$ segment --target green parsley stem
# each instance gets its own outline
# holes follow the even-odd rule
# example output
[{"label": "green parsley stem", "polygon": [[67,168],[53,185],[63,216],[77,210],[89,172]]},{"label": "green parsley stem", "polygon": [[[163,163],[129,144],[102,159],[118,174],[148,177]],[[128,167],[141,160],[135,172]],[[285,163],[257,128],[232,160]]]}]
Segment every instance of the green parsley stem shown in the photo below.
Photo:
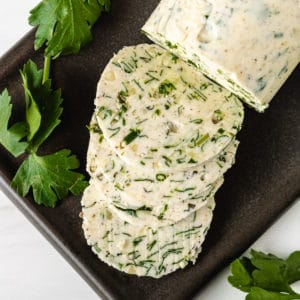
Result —
[{"label": "green parsley stem", "polygon": [[43,84],[48,80],[50,75],[51,61],[51,56],[45,56],[44,60],[44,64],[43,77],[42,82]]}]

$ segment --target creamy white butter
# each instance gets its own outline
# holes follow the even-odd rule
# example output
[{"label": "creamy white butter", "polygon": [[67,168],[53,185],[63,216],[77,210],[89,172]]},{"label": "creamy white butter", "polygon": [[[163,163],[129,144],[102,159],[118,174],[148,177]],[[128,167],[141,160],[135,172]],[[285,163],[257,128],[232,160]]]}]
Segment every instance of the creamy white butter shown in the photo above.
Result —
[{"label": "creamy white butter", "polygon": [[109,209],[106,202],[100,199],[95,187],[92,183],[85,191],[82,201],[83,230],[88,243],[92,248],[93,252],[104,262],[123,272],[140,276],[148,276],[158,278],[186,266],[190,261],[195,263],[198,255],[201,251],[201,246],[204,240],[212,219],[212,212],[215,204],[212,198],[207,205],[176,224],[155,229],[152,228],[150,223],[148,226],[134,226],[119,219],[114,212]]},{"label": "creamy white butter", "polygon": [[[100,191],[107,202],[114,205],[119,211],[120,216],[122,215],[124,220],[136,223],[173,223],[185,217],[192,212],[206,205],[207,199],[214,194],[222,182],[216,183],[231,166],[234,162],[238,142],[234,141],[228,146],[215,158],[201,165],[185,171],[174,172],[156,173],[151,169],[141,167],[135,168],[129,166],[121,160],[104,139],[94,118],[90,125],[90,140],[87,158],[87,170],[92,177],[97,179]],[[134,212],[135,218],[129,218]]]},{"label": "creamy white butter", "polygon": [[124,48],[117,53],[107,65],[98,84],[97,95],[95,102],[97,120],[105,138],[113,149],[128,165],[149,168],[157,172],[185,170],[201,164],[217,155],[229,144],[240,129],[243,119],[243,107],[239,100],[231,93],[208,79],[192,67],[160,47],[155,45],[143,44]]},{"label": "creamy white butter", "polygon": [[263,111],[300,61],[300,0],[263,0],[259,1],[249,0],[162,0],[158,6],[144,26],[143,31],[155,42],[199,68],[202,72],[238,96],[248,104],[259,111]]}]

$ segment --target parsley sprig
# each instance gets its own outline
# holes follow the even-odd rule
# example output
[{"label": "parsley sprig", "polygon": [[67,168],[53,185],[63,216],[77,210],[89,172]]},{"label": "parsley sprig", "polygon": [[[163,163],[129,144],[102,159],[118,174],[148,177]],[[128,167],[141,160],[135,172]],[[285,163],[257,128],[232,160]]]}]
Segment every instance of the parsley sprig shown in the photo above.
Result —
[{"label": "parsley sprig", "polygon": [[110,7],[110,0],[78,0],[74,1],[66,0],[43,0],[30,12],[29,23],[33,26],[37,26],[36,36],[34,45],[36,50],[40,49],[44,45],[46,45],[45,54],[48,57],[56,58],[61,55],[78,53],[82,47],[92,40],[91,29],[103,11],[109,11]]},{"label": "parsley sprig", "polygon": [[50,78],[42,84],[43,70],[39,70],[34,62],[30,60],[24,65],[21,74],[25,94],[26,106],[26,122],[19,122],[14,124],[7,130],[9,120],[11,116],[12,110],[11,98],[7,90],[4,90],[0,96],[0,116],[3,123],[0,129],[0,142],[10,153],[16,157],[26,153],[27,156],[19,168],[11,184],[17,191],[20,195],[25,196],[29,193],[30,188],[32,188],[35,202],[50,207],[54,207],[59,199],[63,199],[70,192],[75,195],[80,194],[87,185],[83,174],[73,171],[79,167],[79,161],[69,150],[65,149],[49,155],[43,156],[38,155],[38,149],[47,138],[60,123],[60,117],[62,113],[62,100],[60,90],[52,91]]},{"label": "parsley sprig", "polygon": [[75,171],[79,166],[79,160],[67,148],[54,153],[43,156],[38,155],[38,151],[40,147],[54,130],[61,122],[60,118],[63,111],[62,104],[63,100],[60,89],[53,90],[50,77],[51,61],[62,55],[75,54],[92,39],[91,29],[103,11],[110,10],[110,0],[78,0],[74,1],[64,0],[43,0],[30,12],[29,23],[33,26],[37,26],[34,45],[36,51],[44,46],[44,69],[39,69],[33,61],[29,60],[20,72],[25,96],[25,121],[16,123],[9,127],[9,122],[12,115],[12,106],[10,94],[6,88],[0,95],[0,142],[13,156],[17,157],[23,154],[25,158],[15,175],[11,184],[21,196],[26,196],[32,188],[34,202],[49,207],[53,207],[62,199],[70,193],[80,195],[87,185],[83,175]]},{"label": "parsley sprig", "polygon": [[293,252],[286,260],[279,258],[275,255],[258,252],[252,249],[250,258],[246,257],[235,260],[231,265],[231,271],[232,275],[228,278],[229,282],[235,287],[247,293],[246,300],[293,300],[300,299],[300,295],[293,290],[290,285],[295,282],[300,280],[300,251]]}]

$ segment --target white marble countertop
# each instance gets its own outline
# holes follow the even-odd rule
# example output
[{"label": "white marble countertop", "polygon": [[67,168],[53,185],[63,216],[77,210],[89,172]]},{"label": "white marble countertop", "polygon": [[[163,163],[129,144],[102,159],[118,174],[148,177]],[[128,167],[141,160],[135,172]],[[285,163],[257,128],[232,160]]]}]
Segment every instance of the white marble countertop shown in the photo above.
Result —
[{"label": "white marble countertop", "polygon": [[[76,300],[92,300],[98,298],[92,290],[44,238],[11,203],[4,194],[0,192],[0,299],[13,300],[51,300],[65,300],[69,299]],[[256,249],[273,253],[285,257],[292,251],[300,249],[300,237],[299,233],[300,223],[300,199],[252,246]],[[28,12],[39,0],[28,0],[24,1],[16,0],[0,0],[0,56],[4,53],[30,29],[27,23]],[[244,294],[234,289],[227,282],[228,268],[220,274],[198,295],[197,299],[212,300],[226,299],[235,300],[244,300]],[[300,289],[299,283],[296,289]]]}]

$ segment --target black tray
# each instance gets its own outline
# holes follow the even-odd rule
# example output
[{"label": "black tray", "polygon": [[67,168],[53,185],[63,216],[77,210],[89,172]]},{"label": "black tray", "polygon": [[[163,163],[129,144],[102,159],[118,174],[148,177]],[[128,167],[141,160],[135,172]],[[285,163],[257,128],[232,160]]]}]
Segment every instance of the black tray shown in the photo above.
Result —
[{"label": "black tray", "polygon": [[[225,183],[216,195],[217,205],[212,226],[205,242],[203,251],[196,264],[157,280],[149,278],[139,278],[121,273],[99,261],[86,244],[81,227],[81,220],[78,216],[80,211],[80,197],[69,197],[63,201],[54,209],[48,209],[34,204],[31,197],[21,198],[8,186],[22,160],[15,159],[0,146],[0,185],[8,196],[94,289],[101,297],[109,299],[187,299],[193,296],[210,278],[253,243],[284,209],[296,198],[300,190],[300,68],[298,67],[272,102],[270,107],[263,115],[247,108],[244,125],[238,137],[241,142],[238,152],[236,164],[225,176]],[[94,108],[93,103],[97,82],[104,67],[112,55],[125,45],[132,45],[148,41],[140,32],[140,29],[157,4],[159,0],[132,0],[128,1],[114,0],[111,13],[102,16],[95,28],[93,42],[78,55],[60,58],[53,63],[52,76],[55,87],[61,87],[65,101],[62,123],[40,150],[44,154],[64,148],[70,148],[77,154],[82,163],[82,172],[84,168],[89,135],[86,128]],[[43,53],[33,51],[33,40],[34,32],[30,32],[0,60],[0,92],[7,86],[15,102],[17,116],[21,116],[24,103],[19,70],[30,57],[42,67]]]}]

